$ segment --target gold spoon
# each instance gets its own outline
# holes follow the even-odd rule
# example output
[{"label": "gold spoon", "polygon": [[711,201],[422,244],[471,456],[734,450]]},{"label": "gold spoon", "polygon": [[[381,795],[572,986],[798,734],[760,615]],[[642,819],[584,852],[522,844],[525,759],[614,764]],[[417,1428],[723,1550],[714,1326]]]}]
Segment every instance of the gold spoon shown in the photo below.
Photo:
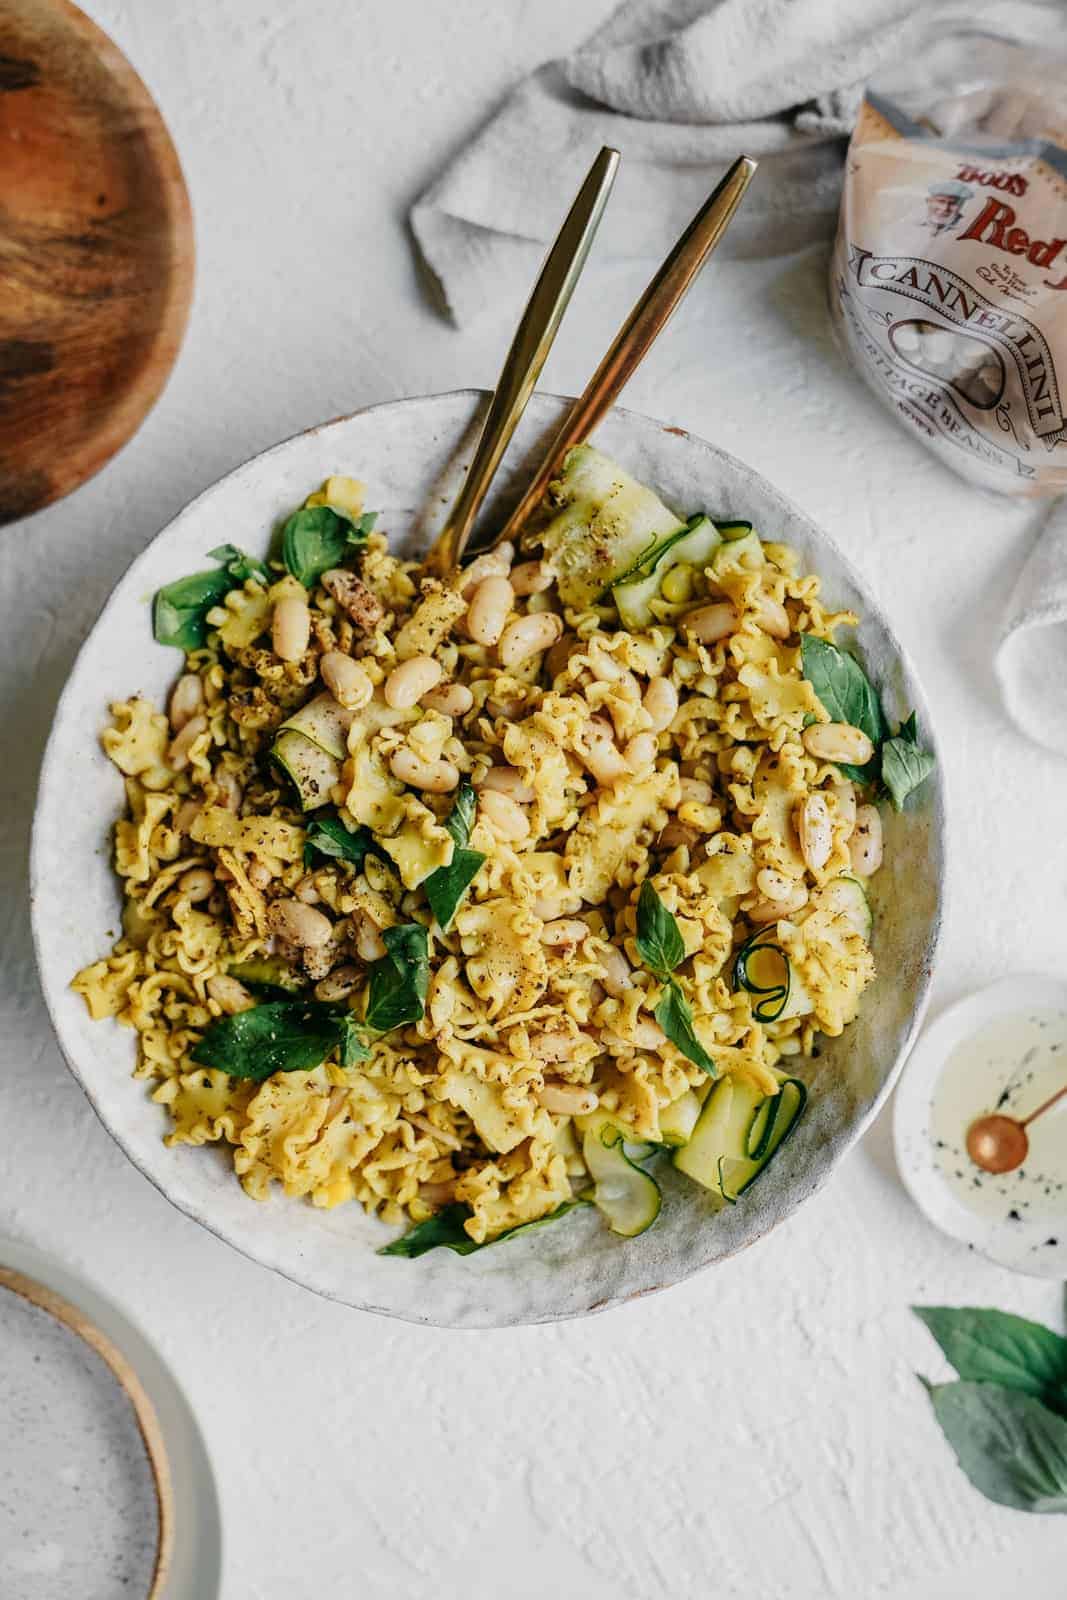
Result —
[{"label": "gold spoon", "polygon": [[550,482],[556,476],[568,451],[588,437],[612,406],[724,234],[757,169],[757,161],[743,155],[735,161],[673,248],[626,320],[579,399],[572,406],[543,463],[495,542],[516,540],[526,520],[542,500]]},{"label": "gold spoon", "polygon": [[1013,1171],[1022,1165],[1028,1156],[1029,1144],[1026,1128],[1067,1094],[1067,1084],[1041,1104],[1023,1120],[997,1113],[985,1115],[975,1120],[968,1129],[966,1136],[966,1149],[972,1161],[983,1170],[996,1174]]},{"label": "gold spoon", "polygon": [[475,520],[496,471],[535,386],[582,271],[614,183],[620,157],[618,151],[604,146],[597,156],[545,260],[505,359],[466,478],[443,528],[427,556],[425,565],[443,576],[460,565]]}]

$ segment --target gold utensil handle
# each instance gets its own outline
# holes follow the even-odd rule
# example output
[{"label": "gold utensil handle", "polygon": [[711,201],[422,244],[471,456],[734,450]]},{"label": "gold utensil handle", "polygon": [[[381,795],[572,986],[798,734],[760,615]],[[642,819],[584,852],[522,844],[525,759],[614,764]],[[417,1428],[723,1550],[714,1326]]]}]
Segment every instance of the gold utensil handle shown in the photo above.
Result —
[{"label": "gold utensil handle", "polygon": [[694,218],[640,298],[579,399],[574,403],[538,472],[500,534],[498,540],[515,539],[558,471],[568,450],[585,440],[617,399],[726,230],[756,170],[757,161],[741,155]]},{"label": "gold utensil handle", "polygon": [[443,574],[458,567],[484,497],[536,384],[586,260],[613,185],[620,158],[618,151],[605,146],[595,159],[546,259],[508,351],[468,473],[447,521],[426,559],[426,565]]}]

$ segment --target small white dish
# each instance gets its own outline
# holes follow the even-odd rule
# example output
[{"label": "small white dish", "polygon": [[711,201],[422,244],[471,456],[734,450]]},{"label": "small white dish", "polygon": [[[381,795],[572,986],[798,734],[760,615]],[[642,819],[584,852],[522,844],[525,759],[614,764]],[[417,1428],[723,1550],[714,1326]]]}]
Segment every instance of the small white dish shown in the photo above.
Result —
[{"label": "small white dish", "polygon": [[[988,1185],[983,1205],[999,1204],[1005,1216],[982,1214],[961,1199],[961,1185],[953,1183],[945,1168],[952,1165],[937,1142],[942,1130],[934,1127],[938,1089],[947,1065],[958,1050],[994,1026],[1031,1014],[1067,1013],[1067,983],[1044,977],[1022,975],[1005,978],[948,1008],[927,1027],[914,1048],[896,1094],[894,1109],[894,1142],[899,1172],[917,1205],[939,1229],[1003,1266],[1030,1276],[1060,1279],[1067,1277],[1067,1188],[1050,1200],[1046,1190],[1034,1216],[1025,1216],[1026,1202],[1018,1205],[1014,1195],[1029,1193],[1018,1181],[1026,1171],[997,1178],[979,1173],[963,1150],[958,1159],[972,1185]],[[960,1120],[959,1143],[961,1148],[969,1120],[997,1108],[982,1091],[981,1052],[976,1042],[974,1104]],[[1048,1127],[1067,1142],[1067,1117],[1058,1118],[1058,1110],[1049,1113]],[[1067,1055],[1063,1075],[1067,1082]]]},{"label": "small white dish", "polygon": [[[176,654],[153,643],[149,602],[156,588],[198,569],[223,534],[254,554],[265,554],[271,528],[331,472],[358,474],[398,548],[413,553],[433,539],[469,464],[488,397],[470,390],[385,404],[314,428],[254,458],[201,495],[150,544],[120,581],[82,649],[57,708],[37,801],[31,868],[33,926],[42,985],[63,1053],[105,1124],[140,1169],[183,1211],[264,1265],[334,1300],[424,1324],[479,1328],[552,1321],[591,1313],[675,1283],[741,1250],[768,1232],[818,1189],[878,1112],[923,1018],[941,928],[945,874],[944,778],[941,764],[901,816],[884,808],[885,863],[873,887],[875,981],[843,1036],[824,1040],[809,1076],[810,1107],[768,1179],[718,1215],[709,1194],[666,1166],[661,1172],[664,1205],[655,1226],[634,1240],[614,1236],[588,1207],[559,1225],[464,1259],[441,1249],[409,1262],[376,1254],[390,1233],[353,1204],[326,1211],[279,1195],[257,1204],[244,1193],[221,1149],[165,1149],[166,1116],[132,1075],[136,1040],[118,1021],[93,1022],[70,984],[74,972],[112,947],[122,904],[111,864],[111,829],[123,806],[122,778],[99,746],[109,700],[139,691],[161,703],[181,664]],[[924,692],[877,601],[828,537],[752,468],[681,429],[616,408],[597,428],[594,441],[671,504],[750,520],[766,535],[788,542],[821,578],[832,604],[858,612],[857,644],[894,720],[915,709],[926,743],[937,752]],[[535,394],[497,479],[487,521],[523,489],[570,402]]]},{"label": "small white dish", "polygon": [[123,1595],[132,1600],[215,1600],[221,1581],[221,1521],[213,1474],[197,1423],[177,1384],[153,1348],[119,1310],[61,1264],[28,1246],[0,1239],[0,1414],[3,1418],[3,1446],[0,1450],[0,1595],[26,1600],[84,1600],[87,1596]]}]

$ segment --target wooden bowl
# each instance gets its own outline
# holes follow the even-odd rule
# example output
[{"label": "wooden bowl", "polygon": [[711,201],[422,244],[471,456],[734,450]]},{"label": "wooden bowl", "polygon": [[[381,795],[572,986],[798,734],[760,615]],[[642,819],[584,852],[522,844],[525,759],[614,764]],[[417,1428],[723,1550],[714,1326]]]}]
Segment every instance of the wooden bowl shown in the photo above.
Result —
[{"label": "wooden bowl", "polygon": [[0,523],[20,518],[71,491],[100,469],[135,432],[162,390],[181,343],[191,300],[194,254],[191,212],[178,158],[155,104],[132,67],[105,34],[68,0],[8,0],[0,10],[0,168],[4,172],[0,233]]}]

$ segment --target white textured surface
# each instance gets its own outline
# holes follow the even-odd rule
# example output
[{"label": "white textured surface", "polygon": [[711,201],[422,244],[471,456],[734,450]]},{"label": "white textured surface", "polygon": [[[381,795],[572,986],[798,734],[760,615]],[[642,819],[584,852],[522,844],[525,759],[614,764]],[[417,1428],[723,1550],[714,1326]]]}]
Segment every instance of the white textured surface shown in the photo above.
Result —
[{"label": "white textured surface", "polygon": [[[8,1229],[65,1256],[126,1305],[172,1363],[200,1416],[216,1466],[226,1522],[226,1600],[273,1600],[355,1588],[372,1599],[559,1595],[587,1600],[772,1597],[793,1600],[992,1600],[1007,1591],[1062,1600],[1062,1524],[987,1507],[956,1474],[911,1372],[939,1370],[909,1301],[992,1303],[1058,1320],[1059,1290],[1013,1277],[934,1233],[898,1186],[884,1115],[832,1185],[760,1247],[675,1291],[586,1323],[474,1337],[401,1327],[326,1304],[245,1261],[166,1205],[111,1143],[59,1059],[35,989],[22,883],[35,771],[53,705],[77,644],[110,586],[151,534],[222,470],[304,424],[377,399],[492,380],[517,307],[503,304],[461,339],[421,301],[403,227],[404,204],[527,66],[577,42],[608,4],[490,0],[289,3],[192,1],[177,10],[97,0],[88,8],[128,51],[161,103],[186,165],[199,227],[200,275],[191,334],[164,400],[122,457],[73,499],[0,536],[5,761],[0,1206]],[[702,282],[627,396],[627,403],[715,439],[762,470],[836,537],[881,595],[927,685],[946,757],[954,832],[953,911],[938,982],[941,1002],[1014,967],[1058,972],[1067,960],[1067,855],[1062,822],[1067,765],[1016,736],[995,701],[989,646],[1016,569],[1031,542],[1034,512],[970,493],[887,419],[830,350],[824,305],[824,255],[720,268]],[[592,277],[578,293],[545,386],[579,387],[647,274],[635,265]]]}]

